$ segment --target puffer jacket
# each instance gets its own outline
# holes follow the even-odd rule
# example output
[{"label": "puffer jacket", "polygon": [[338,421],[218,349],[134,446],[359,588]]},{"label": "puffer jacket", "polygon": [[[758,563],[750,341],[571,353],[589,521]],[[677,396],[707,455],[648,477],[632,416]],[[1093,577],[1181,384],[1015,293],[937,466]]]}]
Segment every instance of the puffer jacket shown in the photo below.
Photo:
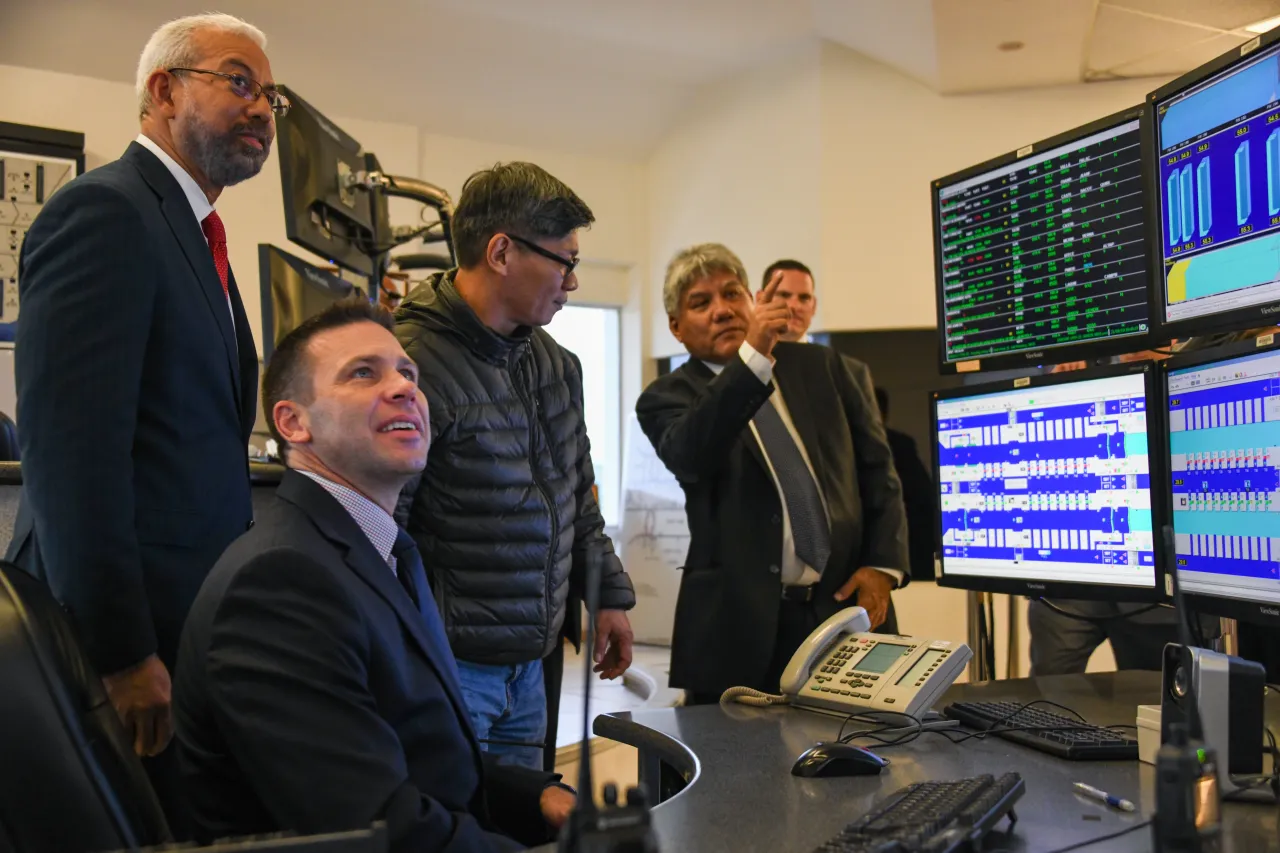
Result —
[{"label": "puffer jacket", "polygon": [[455,656],[464,661],[488,664],[520,663],[544,657],[554,649],[562,633],[578,642],[580,607],[587,567],[594,563],[600,569],[600,607],[627,610],[635,605],[634,591],[608,536],[592,488],[594,477],[583,413],[580,362],[543,330],[522,327],[510,338],[488,329],[457,292],[450,273],[440,273],[409,294],[396,313],[396,336],[420,369],[420,386],[428,398],[432,439],[427,466],[407,497],[407,528],[418,544]]}]

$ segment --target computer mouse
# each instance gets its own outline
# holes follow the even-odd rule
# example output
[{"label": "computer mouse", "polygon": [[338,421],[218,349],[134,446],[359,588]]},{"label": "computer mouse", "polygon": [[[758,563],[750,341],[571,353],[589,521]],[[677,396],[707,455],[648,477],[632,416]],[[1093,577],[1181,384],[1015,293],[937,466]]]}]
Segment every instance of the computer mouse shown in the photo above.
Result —
[{"label": "computer mouse", "polygon": [[851,744],[836,742],[820,742],[804,752],[797,760],[792,769],[792,775],[803,777],[835,777],[879,774],[888,761],[867,749]]}]

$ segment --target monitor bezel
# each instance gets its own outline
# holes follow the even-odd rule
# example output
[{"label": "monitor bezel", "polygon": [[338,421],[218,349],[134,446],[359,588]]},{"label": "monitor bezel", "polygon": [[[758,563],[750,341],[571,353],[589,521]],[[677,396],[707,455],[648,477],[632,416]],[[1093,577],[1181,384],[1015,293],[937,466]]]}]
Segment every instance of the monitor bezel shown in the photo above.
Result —
[{"label": "monitor bezel", "polygon": [[1149,327],[1159,330],[1160,339],[1167,340],[1214,332],[1232,331],[1273,325],[1280,317],[1280,299],[1220,313],[1172,321],[1167,320],[1167,291],[1164,273],[1162,214],[1157,215],[1161,203],[1158,177],[1160,154],[1158,134],[1158,104],[1195,86],[1237,64],[1246,63],[1257,53],[1280,43],[1280,27],[1256,37],[1160,87],[1147,95],[1145,106],[1148,137],[1146,166],[1150,174],[1146,187],[1148,194],[1148,244],[1151,255],[1148,264],[1152,290],[1153,308],[1156,312]]},{"label": "monitor bezel", "polygon": [[272,260],[277,257],[301,275],[305,275],[300,268],[306,268],[323,280],[331,280],[338,287],[348,288],[348,296],[358,293],[365,295],[361,288],[332,270],[307,260],[270,243],[258,243],[258,254],[261,348],[263,365],[268,362],[275,349],[274,327],[275,323],[274,280],[272,276]]},{"label": "monitor bezel", "polygon": [[[372,278],[374,274],[373,264],[364,246],[346,236],[341,237],[342,245],[327,245],[315,237],[323,230],[306,224],[310,208],[298,210],[291,184],[297,176],[293,174],[292,143],[288,127],[282,125],[297,120],[302,115],[319,126],[336,147],[348,154],[348,159],[362,169],[366,167],[365,153],[358,142],[326,115],[289,87],[282,84],[278,87],[290,100],[292,119],[287,115],[277,121],[276,141],[287,239],[321,259],[359,275]],[[328,211],[367,233],[370,240],[375,239],[376,224],[373,220],[375,210],[367,198],[361,198],[355,208],[343,211],[323,199],[312,199],[311,204],[320,204]],[[361,215],[370,218],[369,225],[360,220]]]},{"label": "monitor bezel", "polygon": [[[939,371],[945,374],[976,373],[1022,367],[1042,366],[1143,350],[1150,345],[1153,325],[1149,316],[1146,332],[1124,337],[1081,342],[972,359],[949,361],[946,354],[945,291],[942,266],[939,194],[943,188],[983,173],[1009,165],[1027,157],[1073,142],[1122,123],[1138,120],[1140,146],[1149,141],[1149,115],[1145,105],[1140,104],[1103,117],[935,180],[930,183],[930,201],[932,224]],[[1149,240],[1151,212],[1151,161],[1146,148],[1140,148],[1140,179],[1145,229]],[[1154,282],[1148,259],[1146,298],[1149,315],[1154,306]]]},{"label": "monitor bezel", "polygon": [[[1164,424],[1164,443],[1166,454],[1165,516],[1171,529],[1173,525],[1172,465],[1168,410],[1169,400],[1169,376],[1172,371],[1198,367],[1239,357],[1280,351],[1280,343],[1275,334],[1268,333],[1252,339],[1174,356],[1164,361],[1160,367],[1161,408]],[[1198,613],[1244,621],[1265,626],[1280,627],[1280,607],[1244,599],[1183,590],[1183,596],[1189,608]],[[1167,555],[1170,566],[1176,562],[1176,553]]]},{"label": "monitor bezel", "polygon": [[[1168,457],[1164,444],[1166,434],[1155,363],[1137,362],[963,386],[932,392],[930,404],[932,472],[938,499],[935,521],[936,541],[941,542],[943,534],[941,498],[940,456],[938,442],[938,401],[1010,391],[1021,391],[1029,387],[1044,387],[1126,375],[1143,375],[1147,403],[1147,426],[1153,534],[1165,523],[1168,502],[1157,493],[1168,480],[1164,465]],[[942,587],[1043,598],[1081,599],[1125,603],[1158,603],[1166,600],[1164,573],[1166,564],[1162,537],[1154,534],[1153,541],[1154,578],[1150,587],[1118,586],[1077,582],[1060,582],[1013,578],[1001,578],[948,574],[945,569],[945,557],[939,550],[936,584]]]}]

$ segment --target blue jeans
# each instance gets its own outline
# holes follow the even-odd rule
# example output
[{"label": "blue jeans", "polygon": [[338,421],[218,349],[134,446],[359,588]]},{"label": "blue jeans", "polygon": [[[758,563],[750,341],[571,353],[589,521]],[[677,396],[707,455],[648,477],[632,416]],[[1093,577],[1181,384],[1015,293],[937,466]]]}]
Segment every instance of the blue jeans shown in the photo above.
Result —
[{"label": "blue jeans", "polygon": [[[458,666],[462,693],[482,750],[498,756],[501,762],[539,769],[543,767],[543,742],[546,736],[547,708],[541,660],[512,665],[484,665],[458,660]],[[508,743],[485,743],[486,739],[531,745],[519,746]]]}]

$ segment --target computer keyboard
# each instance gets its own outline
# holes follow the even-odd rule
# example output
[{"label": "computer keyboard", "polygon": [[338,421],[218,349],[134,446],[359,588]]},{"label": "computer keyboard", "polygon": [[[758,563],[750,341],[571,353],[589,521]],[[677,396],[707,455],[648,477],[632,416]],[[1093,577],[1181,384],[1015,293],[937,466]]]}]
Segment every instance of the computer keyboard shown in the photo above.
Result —
[{"label": "computer keyboard", "polygon": [[1071,717],[1035,707],[1027,708],[1016,702],[960,702],[948,705],[943,711],[945,716],[959,721],[965,726],[982,732],[996,727],[992,734],[1016,743],[1068,760],[1136,760],[1138,756],[1137,740],[1111,730],[1094,726]]},{"label": "computer keyboard", "polygon": [[958,780],[921,782],[901,789],[876,805],[872,811],[846,827],[840,834],[816,849],[813,853],[940,853],[979,848],[981,839],[1008,814],[1011,826],[1017,820],[1011,806],[1025,793],[1025,784],[1018,773],[1010,772],[997,778],[987,775]]}]

